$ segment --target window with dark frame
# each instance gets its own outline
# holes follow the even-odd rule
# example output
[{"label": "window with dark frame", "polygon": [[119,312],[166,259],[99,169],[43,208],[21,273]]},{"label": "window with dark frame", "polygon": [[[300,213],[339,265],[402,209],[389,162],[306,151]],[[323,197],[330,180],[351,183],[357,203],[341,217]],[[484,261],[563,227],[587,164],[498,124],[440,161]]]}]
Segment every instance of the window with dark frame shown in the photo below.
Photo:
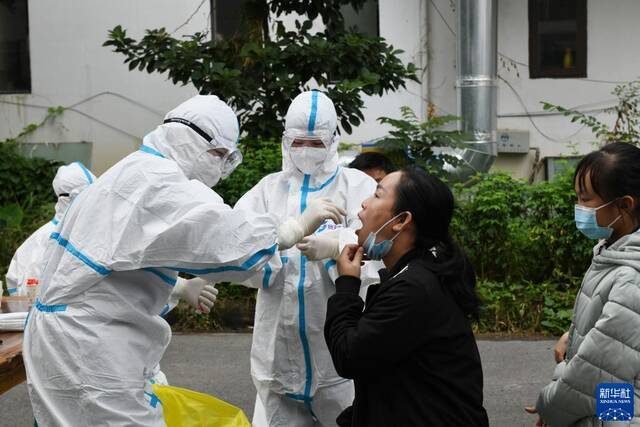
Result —
[{"label": "window with dark frame", "polygon": [[[246,24],[243,18],[243,8],[248,0],[210,0],[212,32],[215,40],[225,39],[233,37],[240,34],[246,30]],[[341,8],[346,28],[357,28],[358,31],[368,35],[378,37],[379,35],[379,0],[367,0],[357,12],[351,5],[343,5]]]},{"label": "window with dark frame", "polygon": [[211,21],[213,40],[219,40],[232,38],[241,35],[247,31],[247,24],[244,18],[244,8],[248,0],[210,0],[211,14]]},{"label": "window with dark frame", "polygon": [[0,93],[7,94],[18,93],[30,93],[31,89],[29,42],[28,4],[26,0],[0,0]]},{"label": "window with dark frame", "polygon": [[530,78],[579,78],[587,76],[587,0],[529,0],[529,62]]},{"label": "window with dark frame", "polygon": [[341,11],[344,19],[345,29],[356,28],[358,31],[373,37],[379,37],[379,0],[367,0],[359,10],[357,11],[349,4],[341,6]]}]

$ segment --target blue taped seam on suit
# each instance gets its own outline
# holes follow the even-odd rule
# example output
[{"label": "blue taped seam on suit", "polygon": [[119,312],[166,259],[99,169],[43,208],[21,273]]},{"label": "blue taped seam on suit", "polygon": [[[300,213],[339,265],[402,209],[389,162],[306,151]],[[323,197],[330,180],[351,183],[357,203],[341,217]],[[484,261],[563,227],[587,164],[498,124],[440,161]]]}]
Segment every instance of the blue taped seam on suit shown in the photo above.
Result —
[{"label": "blue taped seam on suit", "polygon": [[37,298],[34,306],[40,311],[43,312],[59,312],[66,311],[67,307],[67,304],[49,305],[42,304]]},{"label": "blue taped seam on suit", "polygon": [[303,181],[303,185],[301,190],[301,194],[300,211],[302,213],[306,210],[307,204],[307,200],[309,184],[311,176],[309,175],[304,175]]},{"label": "blue taped seam on suit", "polygon": [[93,179],[90,172],[87,169],[81,162],[74,162],[74,164],[77,164],[81,169],[85,175],[89,184],[91,184],[93,183]]},{"label": "blue taped seam on suit", "polygon": [[[319,191],[323,189],[333,182],[338,175],[341,169],[338,165],[338,167],[333,175],[322,184],[320,186],[316,187],[307,187],[306,191],[309,192],[315,192]],[[307,185],[308,186],[308,182]]]},{"label": "blue taped seam on suit", "polygon": [[163,309],[160,313],[159,315],[162,317],[164,317],[170,310],[170,305],[168,304],[166,304]]},{"label": "blue taped seam on suit", "polygon": [[[298,284],[299,316],[299,332],[303,348],[306,372],[305,390],[302,399],[308,406],[309,411],[313,414],[310,404],[311,399],[310,394],[312,379],[312,371],[309,345],[306,333],[305,305],[304,296],[304,283],[306,271],[306,258],[302,254],[300,267],[301,275]],[[335,180],[340,170],[339,166],[335,173],[329,179],[319,186],[314,188],[309,187],[311,175],[304,175],[303,184],[301,190],[300,213],[303,213],[307,206],[307,200],[309,192],[314,192],[322,190]]]},{"label": "blue taped seam on suit", "polygon": [[100,265],[92,260],[76,248],[67,240],[61,237],[59,233],[52,233],[50,238],[57,241],[59,245],[66,249],[70,253],[80,260],[95,271],[102,275],[107,275],[111,273],[111,270],[107,268]]},{"label": "blue taped seam on suit", "polygon": [[267,263],[265,266],[265,270],[263,280],[263,289],[268,289],[269,287],[269,282],[272,274],[272,270],[271,266]]},{"label": "blue taped seam on suit", "polygon": [[204,269],[195,269],[171,267],[165,267],[167,268],[176,271],[197,275],[225,272],[228,271],[247,271],[260,261],[264,256],[272,256],[275,252],[277,248],[277,244],[275,244],[271,247],[260,251],[256,253],[241,265],[239,266],[226,266]]},{"label": "blue taped seam on suit", "polygon": [[312,372],[310,350],[308,340],[306,333],[305,303],[304,294],[304,283],[306,275],[306,257],[301,254],[300,272],[301,270],[300,277],[298,284],[299,322],[299,333],[303,348],[305,365],[306,371],[304,396],[306,399],[310,399],[310,394],[312,379]]},{"label": "blue taped seam on suit", "polygon": [[30,308],[27,313],[27,315],[25,321],[24,327],[25,333],[27,328],[29,318],[31,314],[32,309]]},{"label": "blue taped seam on suit", "polygon": [[[312,379],[312,374],[311,359],[308,339],[306,335],[305,303],[304,296],[304,284],[306,272],[306,257],[302,254],[300,257],[300,277],[298,283],[299,323],[299,333],[303,349],[306,373],[305,378],[304,398],[310,400],[310,394]],[[305,175],[301,192],[300,212],[301,214],[306,210],[310,175]]]},{"label": "blue taped seam on suit", "polygon": [[150,403],[151,407],[156,408],[158,403],[162,404],[162,403],[159,398],[155,394],[146,392],[143,393],[150,398],[149,405]]},{"label": "blue taped seam on suit", "polygon": [[291,393],[286,393],[285,395],[290,398],[294,400],[303,401],[311,400],[310,398],[306,398],[304,395]]},{"label": "blue taped seam on suit", "polygon": [[308,133],[310,134],[314,131],[316,118],[317,114],[318,94],[318,91],[313,90],[312,93],[311,108],[308,125]]},{"label": "blue taped seam on suit", "polygon": [[312,398],[310,397],[305,397],[304,395],[289,393],[284,394],[289,398],[295,400],[304,402],[305,406],[310,413],[313,418],[317,418],[313,411],[312,406]]},{"label": "blue taped seam on suit", "polygon": [[154,155],[158,157],[165,158],[165,156],[160,152],[151,147],[144,145],[142,145],[139,150],[146,153]]},{"label": "blue taped seam on suit", "polygon": [[143,270],[153,274],[159,278],[164,282],[172,287],[176,285],[177,281],[177,279],[171,277],[163,273],[159,270],[155,268],[144,268]]}]

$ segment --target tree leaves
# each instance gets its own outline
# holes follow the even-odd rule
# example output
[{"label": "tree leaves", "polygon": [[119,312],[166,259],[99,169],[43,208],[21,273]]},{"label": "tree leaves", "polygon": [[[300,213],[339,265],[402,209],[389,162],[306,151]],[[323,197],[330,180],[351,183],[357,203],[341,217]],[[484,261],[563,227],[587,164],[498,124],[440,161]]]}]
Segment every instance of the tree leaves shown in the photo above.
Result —
[{"label": "tree leaves", "polygon": [[605,110],[606,113],[611,114],[615,116],[615,122],[612,128],[594,116],[547,102],[542,102],[544,111],[558,112],[569,118],[572,123],[579,123],[589,128],[599,141],[604,143],[608,143],[617,141],[630,143],[636,145],[640,144],[640,81],[632,81],[630,82],[616,86],[612,92],[618,100],[617,104],[613,107]]},{"label": "tree leaves", "polygon": [[[402,63],[398,56],[400,52],[381,39],[343,28],[340,7],[346,3],[360,8],[365,0],[250,0],[247,5],[253,13],[272,11],[277,16],[294,11],[307,18],[297,24],[297,31],[287,31],[282,22],[276,21],[275,39],[246,34],[213,43],[201,32],[182,39],[173,38],[164,28],[147,30],[143,38],[137,41],[128,37],[125,29],[118,25],[111,30],[104,45],[123,55],[130,70],[136,69],[153,73],[167,73],[174,85],[191,83],[203,94],[215,94],[227,102],[236,110],[246,137],[253,139],[280,138],[283,128],[283,120],[292,99],[314,82],[331,97],[334,102],[340,123],[345,132],[349,133],[364,120],[362,112],[364,105],[362,95],[380,95],[404,87],[406,80],[418,81],[415,65]],[[319,15],[328,28],[323,32],[310,34],[312,19]]]},{"label": "tree leaves", "polygon": [[455,123],[460,119],[456,116],[449,115],[443,116],[430,116],[423,123],[409,107],[404,106],[401,110],[401,120],[388,117],[379,117],[378,122],[391,126],[388,136],[380,140],[377,145],[395,157],[406,157],[410,163],[414,163],[439,176],[446,176],[445,169],[447,165],[456,166],[460,163],[460,159],[441,149],[444,148],[463,148],[464,134],[457,130],[445,129],[449,125]]}]

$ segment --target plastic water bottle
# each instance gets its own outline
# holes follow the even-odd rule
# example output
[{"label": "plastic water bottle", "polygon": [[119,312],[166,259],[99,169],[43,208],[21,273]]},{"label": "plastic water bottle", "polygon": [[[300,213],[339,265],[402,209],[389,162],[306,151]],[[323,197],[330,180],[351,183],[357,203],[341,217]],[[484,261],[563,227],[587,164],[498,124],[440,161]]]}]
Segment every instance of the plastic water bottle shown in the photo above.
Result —
[{"label": "plastic water bottle", "polygon": [[28,298],[31,305],[35,302],[39,283],[38,279],[34,278],[29,278],[26,282],[26,295]]}]

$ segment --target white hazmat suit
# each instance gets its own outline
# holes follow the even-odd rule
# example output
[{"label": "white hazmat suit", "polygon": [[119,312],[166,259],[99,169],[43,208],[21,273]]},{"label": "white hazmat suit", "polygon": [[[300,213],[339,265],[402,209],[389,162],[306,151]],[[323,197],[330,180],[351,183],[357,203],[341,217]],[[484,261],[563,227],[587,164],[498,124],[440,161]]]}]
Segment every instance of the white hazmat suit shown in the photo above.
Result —
[{"label": "white hazmat suit", "polygon": [[[37,301],[28,318],[24,342],[24,355],[30,398],[38,425],[51,426],[88,425],[164,426],[161,403],[153,393],[149,381],[170,340],[171,332],[167,323],[158,315],[168,301],[179,271],[201,276],[213,281],[245,280],[257,269],[281,269],[281,258],[272,256],[276,251],[278,219],[272,215],[232,210],[209,186],[230,173],[237,164],[238,122],[232,110],[215,96],[195,96],[168,113],[164,123],[145,137],[141,149],[118,162],[75,199],[52,239]],[[226,150],[226,155],[213,159],[209,153],[211,149]]]},{"label": "white hazmat suit", "polygon": [[95,176],[80,162],[75,162],[68,165],[61,166],[57,171],[52,184],[55,193],[58,198],[55,207],[55,215],[50,221],[43,225],[24,241],[16,251],[11,261],[6,276],[8,294],[22,296],[26,295],[26,284],[40,284],[43,265],[43,256],[51,235],[56,229],[72,199],[95,180]]},{"label": "white hazmat suit", "polygon": [[[264,283],[255,278],[245,284],[259,288],[257,302],[251,356],[251,374],[258,393],[253,421],[254,426],[280,426],[335,425],[335,419],[344,408],[352,404],[354,394],[352,382],[339,377],[334,368],[323,334],[327,300],[335,291],[334,280],[337,274],[335,260],[312,261],[303,255],[297,247],[279,252],[283,263],[282,270],[276,271],[267,266],[263,273]],[[375,192],[376,182],[361,171],[338,167],[338,142],[335,134],[337,117],[332,101],[320,91],[309,91],[296,96],[288,110],[282,147],[283,157],[283,170],[265,177],[238,201],[235,208],[271,213],[282,219],[301,213],[316,199],[326,197],[347,211],[346,224],[327,221],[315,233],[333,233],[343,244],[357,241],[353,230],[361,227],[357,216],[363,201]],[[325,148],[291,147],[295,139],[321,139]]]}]

